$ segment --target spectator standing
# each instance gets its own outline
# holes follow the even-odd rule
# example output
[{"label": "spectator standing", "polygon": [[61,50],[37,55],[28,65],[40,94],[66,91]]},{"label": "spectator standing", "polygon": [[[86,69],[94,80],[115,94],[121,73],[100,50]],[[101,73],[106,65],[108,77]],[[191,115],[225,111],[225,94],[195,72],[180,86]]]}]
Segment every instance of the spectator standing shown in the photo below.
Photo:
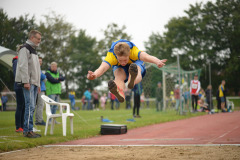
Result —
[{"label": "spectator standing", "polygon": [[87,110],[90,110],[91,108],[91,97],[92,99],[91,93],[91,89],[90,88],[84,92],[85,99],[87,102]]},{"label": "spectator standing", "polygon": [[162,111],[163,109],[163,93],[162,86],[161,82],[158,82],[157,87],[155,92],[156,98],[156,111]]},{"label": "spectator standing", "polygon": [[24,124],[23,133],[24,137],[33,138],[37,138],[42,136],[33,132],[33,116],[36,104],[37,93],[40,92],[40,67],[39,60],[37,54],[36,49],[39,45],[41,41],[41,34],[38,30],[33,30],[29,32],[29,34],[28,39],[25,44],[21,46],[18,52],[18,59],[16,73],[15,82],[20,83],[23,85],[23,91],[25,103]]},{"label": "spectator standing", "polygon": [[198,96],[201,86],[200,81],[198,79],[198,75],[195,75],[194,78],[194,80],[191,80],[190,87],[191,96],[192,100],[192,107],[194,113],[195,111],[196,113],[197,109]]},{"label": "spectator standing", "polygon": [[210,110],[214,109],[213,108],[212,94],[212,85],[208,85],[207,89],[205,91],[206,97],[206,101],[208,105]]},{"label": "spectator standing", "polygon": [[119,110],[120,104],[119,100],[116,98],[115,99],[115,106],[116,110]]},{"label": "spectator standing", "polygon": [[[23,132],[24,120],[25,106],[25,102],[23,92],[22,86],[18,84],[15,81],[14,83],[14,88],[16,96],[16,102],[17,106],[15,114],[15,118],[16,132]],[[17,64],[18,56],[15,56],[12,61],[12,66],[14,79],[15,79],[16,73]]]},{"label": "spectator standing", "polygon": [[[140,103],[140,96],[142,93],[142,86],[141,82],[137,84],[136,84],[132,90],[134,93],[134,102],[133,113],[133,117],[140,118],[142,117],[139,115]],[[137,110],[137,116],[135,113],[136,111],[134,110]]]},{"label": "spectator standing", "polygon": [[126,99],[125,97],[126,103],[126,109],[131,109],[131,90],[127,88],[125,88],[125,95]]},{"label": "spectator standing", "polygon": [[107,98],[106,100],[106,94],[105,93],[101,96],[100,100],[101,106],[104,111],[105,109],[106,102]]},{"label": "spectator standing", "polygon": [[[60,102],[61,86],[61,82],[65,80],[65,76],[64,78],[57,70],[57,64],[56,62],[52,62],[50,67],[46,73],[45,74],[47,78],[46,85],[46,95],[50,98],[57,102]],[[58,108],[58,106],[56,105],[51,105],[51,113],[55,115]],[[59,122],[55,121],[57,125]]]},{"label": "spectator standing", "polygon": [[114,102],[116,98],[115,95],[110,92],[111,106],[111,110],[114,110]]},{"label": "spectator standing", "polygon": [[226,84],[225,80],[222,80],[221,84],[220,84],[218,89],[219,91],[219,98],[221,101],[221,108],[222,112],[226,112],[225,107],[226,102],[226,98],[225,91],[226,93],[225,86],[225,82]]},{"label": "spectator standing", "polygon": [[98,110],[99,110],[99,95],[97,91],[95,90],[94,89],[92,93],[93,99],[93,104],[95,109]]},{"label": "spectator standing", "polygon": [[[35,125],[41,125],[45,126],[46,124],[43,119],[43,115],[44,103],[43,99],[40,97],[43,95],[45,95],[46,88],[45,84],[46,80],[46,75],[42,73],[42,72],[41,70],[40,82],[41,88],[40,86],[41,91],[42,92],[38,93],[37,100],[37,104],[35,110]],[[39,62],[41,68],[42,65],[42,57],[39,57]]]},{"label": "spectator standing", "polygon": [[149,108],[149,95],[147,93],[146,98],[146,103],[148,110]]},{"label": "spectator standing", "polygon": [[8,98],[5,93],[3,93],[1,99],[2,103],[3,111],[6,111],[7,106]]},{"label": "spectator standing", "polygon": [[190,93],[189,89],[188,91],[188,86],[183,94],[184,100],[184,101],[186,108],[188,108],[190,111],[189,107]]},{"label": "spectator standing", "polygon": [[71,109],[74,110],[75,110],[75,94],[76,96],[75,91],[71,90],[69,93],[69,97],[71,105]]},{"label": "spectator standing", "polygon": [[144,93],[143,91],[140,97],[140,103],[141,101],[140,105],[141,103],[140,107],[143,108],[144,108],[145,104],[145,98]]},{"label": "spectator standing", "polygon": [[84,95],[83,95],[81,100],[82,104],[82,110],[86,110],[86,99]]},{"label": "spectator standing", "polygon": [[174,96],[176,103],[175,107],[176,111],[178,111],[180,104],[180,92],[179,85],[177,84],[175,85]]}]

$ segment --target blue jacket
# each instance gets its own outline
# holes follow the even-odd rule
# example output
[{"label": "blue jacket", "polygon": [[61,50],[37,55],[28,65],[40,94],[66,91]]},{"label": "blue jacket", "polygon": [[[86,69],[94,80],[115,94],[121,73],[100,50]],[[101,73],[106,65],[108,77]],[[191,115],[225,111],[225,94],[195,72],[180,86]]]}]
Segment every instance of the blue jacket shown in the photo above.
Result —
[{"label": "blue jacket", "polygon": [[8,97],[6,96],[2,96],[1,98],[2,104],[6,104],[8,100]]},{"label": "blue jacket", "polygon": [[42,73],[42,70],[41,72],[40,83],[41,87],[41,91],[46,91],[46,88],[44,80],[46,79],[46,75]]},{"label": "blue jacket", "polygon": [[91,100],[91,94],[87,89],[84,93],[84,97],[85,96],[87,100]]}]

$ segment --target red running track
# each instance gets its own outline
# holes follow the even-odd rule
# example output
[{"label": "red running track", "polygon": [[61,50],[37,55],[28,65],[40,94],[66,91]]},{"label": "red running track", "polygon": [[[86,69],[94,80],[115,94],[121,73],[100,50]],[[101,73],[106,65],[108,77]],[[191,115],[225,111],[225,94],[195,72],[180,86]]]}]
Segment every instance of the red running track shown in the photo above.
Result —
[{"label": "red running track", "polygon": [[175,121],[152,125],[135,129],[128,130],[127,134],[115,135],[107,135],[90,138],[66,142],[57,145],[167,145],[200,144],[240,144],[240,112],[234,112],[232,113],[221,113],[217,114],[200,116],[188,119]]}]

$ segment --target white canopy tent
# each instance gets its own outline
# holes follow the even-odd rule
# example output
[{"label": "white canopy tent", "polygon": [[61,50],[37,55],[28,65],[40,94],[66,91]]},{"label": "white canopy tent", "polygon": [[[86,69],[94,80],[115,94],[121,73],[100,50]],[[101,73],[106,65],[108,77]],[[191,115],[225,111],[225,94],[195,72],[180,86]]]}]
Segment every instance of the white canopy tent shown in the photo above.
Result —
[{"label": "white canopy tent", "polygon": [[10,49],[6,48],[2,46],[0,46],[0,64],[2,64],[9,69],[13,68],[12,67],[12,60],[17,54],[18,53]]}]

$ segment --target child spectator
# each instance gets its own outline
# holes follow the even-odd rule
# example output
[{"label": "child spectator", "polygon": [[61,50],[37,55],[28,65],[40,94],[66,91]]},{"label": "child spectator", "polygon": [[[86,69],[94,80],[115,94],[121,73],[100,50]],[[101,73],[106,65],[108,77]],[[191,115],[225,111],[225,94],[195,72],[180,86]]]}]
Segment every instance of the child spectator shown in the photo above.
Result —
[{"label": "child spectator", "polygon": [[7,104],[8,100],[8,98],[5,93],[3,93],[1,99],[2,103],[3,111],[6,111]]},{"label": "child spectator", "polygon": [[82,110],[86,110],[86,100],[84,95],[83,95],[81,100],[82,104]]},{"label": "child spectator", "polygon": [[106,94],[105,93],[101,96],[100,100],[102,109],[105,110],[106,101],[107,99],[106,98]]}]

